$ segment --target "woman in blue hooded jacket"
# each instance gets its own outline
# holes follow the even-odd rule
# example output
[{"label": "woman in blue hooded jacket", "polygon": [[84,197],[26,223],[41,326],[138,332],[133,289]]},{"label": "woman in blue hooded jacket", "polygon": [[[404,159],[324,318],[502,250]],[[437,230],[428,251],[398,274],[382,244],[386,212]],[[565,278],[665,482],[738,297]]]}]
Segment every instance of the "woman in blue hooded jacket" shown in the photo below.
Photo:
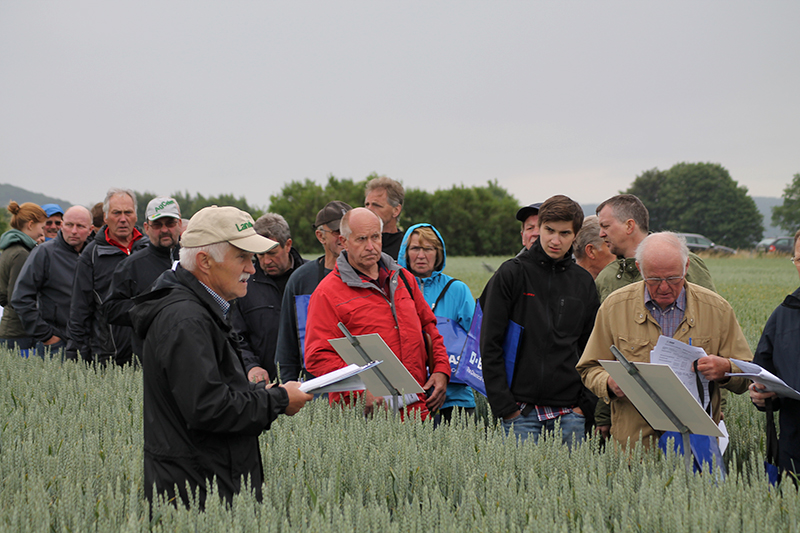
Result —
[{"label": "woman in blue hooded jacket", "polygon": [[[412,272],[418,280],[426,301],[437,317],[447,318],[458,323],[465,331],[469,331],[475,307],[475,302],[468,285],[443,273],[446,261],[446,251],[444,241],[436,228],[430,224],[422,223],[410,227],[404,235],[398,256],[398,264]],[[450,382],[446,391],[446,399],[440,411],[444,420],[450,420],[454,407],[459,407],[471,413],[475,410],[474,392],[468,385]],[[451,368],[455,368],[457,361],[450,355]],[[445,295],[437,301],[447,285]]]}]

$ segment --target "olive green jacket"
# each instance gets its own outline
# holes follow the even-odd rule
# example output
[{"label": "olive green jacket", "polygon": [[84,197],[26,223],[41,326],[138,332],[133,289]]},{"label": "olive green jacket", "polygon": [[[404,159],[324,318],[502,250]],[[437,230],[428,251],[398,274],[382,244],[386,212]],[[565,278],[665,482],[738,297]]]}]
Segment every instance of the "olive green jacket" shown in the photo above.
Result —
[{"label": "olive green jacket", "polygon": [[[605,267],[598,275],[595,281],[601,303],[614,291],[630,284],[642,280],[642,276],[636,267],[634,258],[617,259]],[[690,251],[689,256],[690,261],[686,277],[686,281],[702,286],[712,291],[716,291],[710,272],[701,258]]]}]

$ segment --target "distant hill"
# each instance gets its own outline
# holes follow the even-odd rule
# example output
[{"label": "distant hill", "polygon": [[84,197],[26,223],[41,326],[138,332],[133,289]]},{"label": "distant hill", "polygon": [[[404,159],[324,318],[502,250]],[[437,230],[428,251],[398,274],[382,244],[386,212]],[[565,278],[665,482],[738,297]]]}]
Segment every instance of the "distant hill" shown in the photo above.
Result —
[{"label": "distant hill", "polygon": [[32,202],[41,205],[49,203],[55,203],[61,206],[65,210],[73,205],[67,201],[42,194],[29,191],[20,187],[8,184],[0,184],[0,206],[5,213],[5,208],[12,199],[21,204],[27,202]]}]

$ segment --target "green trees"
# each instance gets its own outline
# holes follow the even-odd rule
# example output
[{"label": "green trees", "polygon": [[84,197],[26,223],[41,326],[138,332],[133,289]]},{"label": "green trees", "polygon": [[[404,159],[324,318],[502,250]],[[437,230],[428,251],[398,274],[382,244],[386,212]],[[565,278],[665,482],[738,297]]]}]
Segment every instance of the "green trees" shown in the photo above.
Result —
[{"label": "green trees", "polygon": [[[399,223],[404,229],[417,222],[430,222],[442,233],[449,255],[460,256],[491,255],[511,255],[520,248],[519,227],[514,215],[519,207],[519,202],[495,181],[481,187],[454,186],[449,189],[438,190],[432,193],[418,189],[406,189],[404,204]],[[293,241],[301,253],[311,253],[320,249],[311,229],[317,212],[329,201],[342,200],[354,207],[363,206],[365,182],[378,175],[372,174],[363,180],[340,179],[330,175],[324,188],[309,179],[287,183],[279,194],[270,197],[270,211],[281,214],[287,221],[292,229]]]},{"label": "green trees", "polygon": [[650,229],[654,231],[668,230],[680,232],[701,233],[716,242],[733,247],[749,247],[763,236],[763,218],[744,186],[738,186],[724,167],[713,163],[679,163],[665,171],[654,169],[643,172],[626,192],[637,195],[647,207],[651,216]]},{"label": "green trees", "polygon": [[800,225],[800,173],[794,175],[791,183],[783,190],[783,204],[772,208],[772,224],[782,228],[792,235]]}]

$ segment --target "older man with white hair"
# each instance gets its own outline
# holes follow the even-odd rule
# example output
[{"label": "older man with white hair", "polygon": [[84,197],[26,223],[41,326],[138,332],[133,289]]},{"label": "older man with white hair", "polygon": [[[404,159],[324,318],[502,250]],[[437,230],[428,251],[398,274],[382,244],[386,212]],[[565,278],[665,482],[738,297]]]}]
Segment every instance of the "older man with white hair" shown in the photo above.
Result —
[{"label": "older man with white hair", "polygon": [[593,331],[577,367],[585,385],[603,401],[610,403],[612,423],[611,434],[620,445],[635,444],[641,436],[644,446],[650,446],[659,435],[644,419],[598,361],[614,359],[609,347],[615,344],[629,361],[649,362],[651,352],[661,334],[703,348],[708,355],[698,360],[697,369],[710,382],[712,418],[718,423],[721,417],[720,400],[720,386],[738,394],[747,390],[747,379],[725,376],[726,372],[741,372],[730,359],[752,360],[752,355],[748,343],[728,302],[715,293],[685,280],[689,262],[689,252],[684,240],[673,232],[653,233],[645,238],[636,250],[636,265],[644,279],[615,291],[605,299],[598,312]]},{"label": "older man with white hair", "polygon": [[312,396],[299,390],[299,382],[289,382],[277,387],[248,381],[237,334],[232,328],[229,316],[230,301],[246,295],[248,278],[254,273],[253,255],[273,249],[278,243],[255,233],[251,216],[233,207],[212,206],[201,210],[192,217],[182,237],[180,264],[164,273],[155,282],[152,290],[134,299],[135,305],[130,314],[136,333],[144,340],[143,359],[144,405],[144,483],[146,496],[153,501],[153,488],[172,499],[178,496],[188,506],[187,483],[203,508],[211,480],[215,478],[220,496],[229,502],[241,488],[242,478],[246,477],[259,499],[264,478],[257,436],[269,427],[279,414],[295,415]]}]

